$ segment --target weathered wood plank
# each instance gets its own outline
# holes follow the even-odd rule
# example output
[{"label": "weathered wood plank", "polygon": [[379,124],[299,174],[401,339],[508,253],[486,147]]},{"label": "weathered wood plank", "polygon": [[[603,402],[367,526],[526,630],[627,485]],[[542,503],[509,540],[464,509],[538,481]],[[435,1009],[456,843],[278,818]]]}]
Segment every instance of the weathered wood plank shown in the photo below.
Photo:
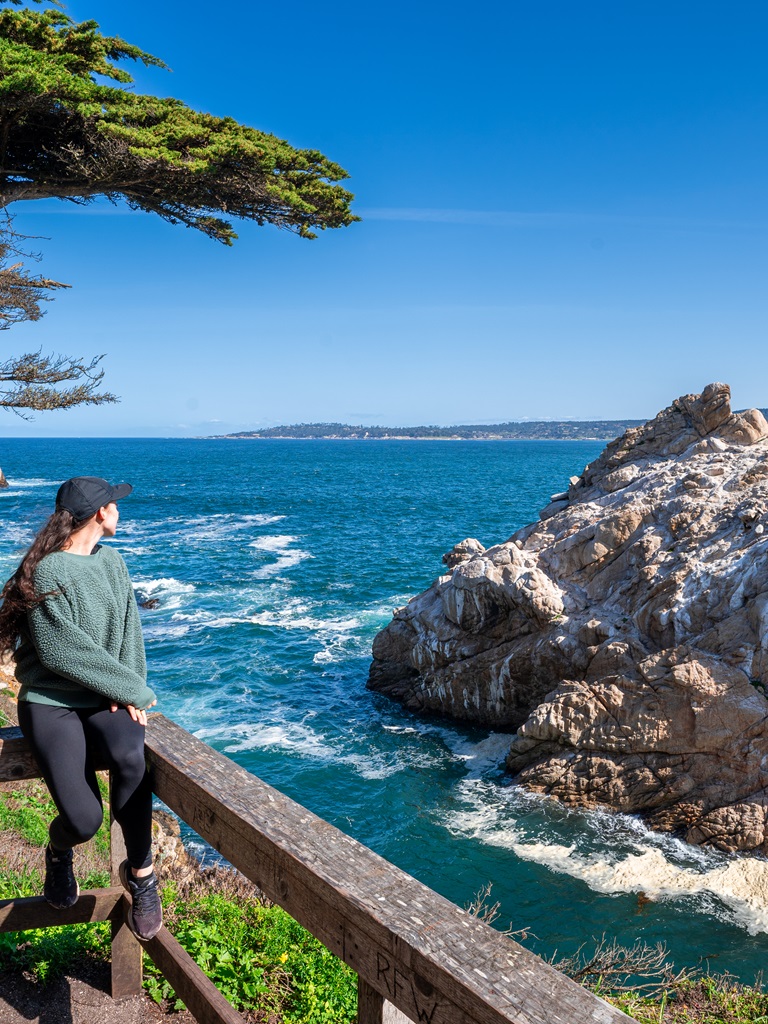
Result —
[{"label": "weathered wood plank", "polygon": [[27,743],[18,727],[8,727],[0,729],[0,782],[8,782],[39,777],[40,771],[36,761]]},{"label": "weathered wood plank", "polygon": [[362,978],[358,978],[358,997],[357,1024],[409,1024],[410,1019],[388,1001]]},{"label": "weathered wood plank", "polygon": [[150,716],[146,743],[158,796],[204,838],[352,968],[369,985],[414,1020],[433,1024],[620,1024],[632,1020],[565,977],[523,947],[490,928],[215,751],[159,714]]},{"label": "weathered wood plank", "polygon": [[163,927],[155,937],[144,944],[146,951],[193,1015],[200,1024],[243,1024],[243,1019],[207,977],[173,936]]},{"label": "weathered wood plank", "polygon": [[[5,727],[0,729],[0,783],[17,781],[41,777],[41,773],[34,756],[20,729],[16,727]],[[99,770],[104,770],[106,765],[98,761],[95,766]]]},{"label": "weathered wood plank", "polygon": [[[113,916],[111,923],[111,993],[113,999],[120,1000],[141,994],[143,977],[142,948],[126,923],[126,918],[131,909],[130,903],[121,884],[119,876],[119,866],[126,857],[126,851],[122,830],[114,818],[110,817],[110,879],[112,886],[119,887],[124,898],[120,901],[120,913]],[[111,778],[110,780],[110,802],[111,800]]]},{"label": "weathered wood plank", "polygon": [[124,893],[122,886],[99,889],[82,891],[74,907],[62,910],[54,908],[41,896],[10,899],[0,901],[0,932],[11,932],[75,924],[109,920]]}]

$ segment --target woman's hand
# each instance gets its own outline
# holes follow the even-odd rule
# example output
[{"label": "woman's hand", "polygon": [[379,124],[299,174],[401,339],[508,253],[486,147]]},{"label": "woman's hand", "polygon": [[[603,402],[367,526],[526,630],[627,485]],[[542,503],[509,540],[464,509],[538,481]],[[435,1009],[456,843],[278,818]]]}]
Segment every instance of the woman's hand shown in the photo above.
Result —
[{"label": "woman's hand", "polygon": [[[129,704],[125,705],[132,719],[143,726],[147,726],[147,711],[157,703],[156,699],[146,708],[142,709],[138,709],[133,705]],[[110,711],[115,712],[120,706],[116,702],[112,702],[110,706]]]}]

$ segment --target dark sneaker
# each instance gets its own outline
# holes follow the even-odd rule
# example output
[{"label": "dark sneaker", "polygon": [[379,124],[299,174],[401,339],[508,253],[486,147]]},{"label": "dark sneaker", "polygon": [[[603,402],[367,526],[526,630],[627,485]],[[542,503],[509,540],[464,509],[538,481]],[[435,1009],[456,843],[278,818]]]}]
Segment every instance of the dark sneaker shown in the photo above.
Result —
[{"label": "dark sneaker", "polygon": [[130,929],[138,939],[146,941],[154,937],[162,926],[162,909],[157,879],[154,873],[145,880],[137,881],[132,874],[129,863],[126,859],[119,865],[119,874],[122,885],[132,896],[132,908],[127,920]]},{"label": "dark sneaker", "polygon": [[49,904],[57,909],[65,909],[74,905],[79,895],[79,887],[73,872],[73,850],[59,852],[55,857],[48,845],[45,852],[46,871],[44,885],[44,897]]}]

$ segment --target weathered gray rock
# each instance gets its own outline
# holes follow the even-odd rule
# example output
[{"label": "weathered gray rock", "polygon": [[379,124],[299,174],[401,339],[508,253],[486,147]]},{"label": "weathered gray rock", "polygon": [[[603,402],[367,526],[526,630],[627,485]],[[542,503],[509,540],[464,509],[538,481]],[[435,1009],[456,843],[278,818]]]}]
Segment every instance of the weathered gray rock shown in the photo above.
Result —
[{"label": "weathered gray rock", "polygon": [[472,538],[467,538],[454,546],[450,551],[443,555],[442,561],[449,569],[453,569],[458,565],[477,554],[482,554],[485,549],[478,541]]},{"label": "weathered gray rock", "polygon": [[699,395],[684,395],[648,423],[619,437],[541,513],[541,520],[486,551],[477,541],[465,540],[444,557],[449,572],[395,613],[392,623],[375,638],[369,685],[419,711],[434,712],[492,727],[518,729],[506,763],[520,783],[571,803],[643,814],[652,825],[722,849],[768,853],[768,461],[768,424],[759,410],[731,413],[729,386],[712,383]]}]

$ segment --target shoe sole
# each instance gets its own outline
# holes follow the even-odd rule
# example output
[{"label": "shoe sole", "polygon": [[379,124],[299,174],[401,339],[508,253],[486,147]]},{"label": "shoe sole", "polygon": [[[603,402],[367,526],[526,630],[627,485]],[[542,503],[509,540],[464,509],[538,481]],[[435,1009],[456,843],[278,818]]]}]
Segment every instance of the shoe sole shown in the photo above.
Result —
[{"label": "shoe sole", "polygon": [[[128,861],[126,860],[119,865],[118,872],[121,883],[126,891],[132,896],[129,884],[130,868]],[[141,942],[147,942],[154,938],[156,934],[148,937],[143,936],[137,932],[132,919],[132,912],[125,917],[126,923],[134,936]]]}]

